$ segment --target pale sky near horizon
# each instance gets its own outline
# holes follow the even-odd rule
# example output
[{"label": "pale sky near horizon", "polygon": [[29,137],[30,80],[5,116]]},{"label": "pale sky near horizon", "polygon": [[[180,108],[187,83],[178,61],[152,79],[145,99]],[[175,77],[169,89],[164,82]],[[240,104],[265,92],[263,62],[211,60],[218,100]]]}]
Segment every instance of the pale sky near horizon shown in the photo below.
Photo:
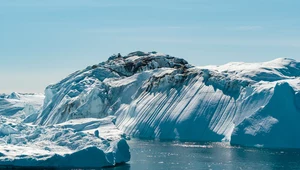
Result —
[{"label": "pale sky near horizon", "polygon": [[42,92],[48,84],[57,82],[72,72],[106,60],[110,55],[119,52],[124,55],[137,50],[146,51],[156,51],[183,58],[193,65],[215,65],[224,64],[231,61],[257,62],[266,61],[282,57],[292,58],[300,61],[300,0],[254,0],[250,1],[234,0],[223,1],[219,0],[153,0],[149,1],[141,0],[28,0],[1,0],[0,11],[0,93],[8,93],[13,91],[22,92]]}]

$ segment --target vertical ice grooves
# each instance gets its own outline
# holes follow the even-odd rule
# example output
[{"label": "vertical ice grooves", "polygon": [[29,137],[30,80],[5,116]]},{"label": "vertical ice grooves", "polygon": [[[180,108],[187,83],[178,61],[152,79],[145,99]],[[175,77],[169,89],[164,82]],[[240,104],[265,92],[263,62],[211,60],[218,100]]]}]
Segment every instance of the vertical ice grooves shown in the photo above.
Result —
[{"label": "vertical ice grooves", "polygon": [[[176,137],[183,139],[190,139],[202,141],[210,140],[214,140],[218,141],[225,136],[230,136],[232,132],[232,127],[245,116],[250,115],[253,111],[258,110],[260,106],[268,101],[268,97],[262,98],[258,96],[269,96],[263,91],[260,93],[253,94],[244,99],[237,98],[227,95],[231,89],[225,83],[223,86],[219,85],[218,88],[225,88],[222,90],[216,89],[211,85],[206,85],[203,78],[196,75],[185,80],[181,86],[167,86],[167,91],[158,87],[154,86],[141,93],[141,95],[131,102],[136,104],[128,105],[126,109],[120,110],[120,115],[117,122],[117,126],[122,129],[127,133],[138,137],[149,138],[154,138],[173,139]],[[255,102],[251,102],[252,97],[260,99]],[[194,127],[198,127],[195,129],[191,129]],[[190,126],[185,126],[186,123]],[[135,115],[132,117],[129,115]]]}]

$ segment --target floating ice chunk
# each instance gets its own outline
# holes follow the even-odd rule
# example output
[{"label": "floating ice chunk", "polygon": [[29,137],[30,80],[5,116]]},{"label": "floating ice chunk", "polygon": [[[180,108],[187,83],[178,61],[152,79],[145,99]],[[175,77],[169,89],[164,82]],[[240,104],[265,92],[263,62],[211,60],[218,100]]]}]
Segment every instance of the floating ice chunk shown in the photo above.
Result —
[{"label": "floating ice chunk", "polygon": [[[28,124],[24,124],[17,119],[0,117],[0,121],[2,122],[0,130],[0,139],[5,142],[0,142],[0,165],[26,166],[35,167],[48,167],[87,168],[97,168],[105,166],[112,166],[118,163],[128,162],[130,159],[129,147],[125,140],[121,139],[121,132],[117,133],[111,133],[104,130],[102,137],[91,134],[88,131],[98,131],[99,126],[108,126],[112,129],[113,124],[108,121],[112,119],[100,120],[78,120],[74,122],[65,122],[64,125],[50,126],[35,126]],[[95,123],[99,124],[96,126],[88,126]],[[18,124],[16,125],[9,123],[12,121]]]}]

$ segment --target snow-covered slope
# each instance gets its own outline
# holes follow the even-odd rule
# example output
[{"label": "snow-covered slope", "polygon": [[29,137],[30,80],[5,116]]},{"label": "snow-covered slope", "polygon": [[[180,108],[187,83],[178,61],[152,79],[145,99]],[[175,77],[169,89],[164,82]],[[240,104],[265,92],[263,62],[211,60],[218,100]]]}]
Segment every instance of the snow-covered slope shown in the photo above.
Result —
[{"label": "snow-covered slope", "polygon": [[272,147],[300,147],[300,136],[297,132],[300,128],[298,123],[300,112],[300,63],[294,60],[284,58],[262,63],[231,63],[221,66],[193,67],[183,59],[178,58],[153,52],[147,53],[135,52],[125,56],[113,56],[107,61],[74,73],[58,83],[47,87],[45,100],[42,113],[38,117],[36,124],[47,125],[55,124],[78,118],[101,118],[111,115],[117,116],[115,124],[126,133],[136,137],[147,138],[176,139],[194,141],[229,141],[233,144],[242,145]]}]

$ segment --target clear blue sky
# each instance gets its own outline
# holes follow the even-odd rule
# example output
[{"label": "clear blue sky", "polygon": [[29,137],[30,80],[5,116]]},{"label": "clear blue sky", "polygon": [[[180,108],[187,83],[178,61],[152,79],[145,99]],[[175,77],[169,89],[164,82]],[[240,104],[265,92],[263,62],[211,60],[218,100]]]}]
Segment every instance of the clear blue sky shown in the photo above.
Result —
[{"label": "clear blue sky", "polygon": [[232,61],[259,62],[281,57],[289,57],[300,61],[300,1],[294,0],[209,0],[94,0],[2,0],[0,6],[0,92],[18,91],[23,92],[42,92],[48,83],[55,83],[70,73],[96,63],[106,60],[111,54],[116,53],[126,54],[134,50],[149,51],[156,51],[184,58],[194,65],[221,64]]}]

